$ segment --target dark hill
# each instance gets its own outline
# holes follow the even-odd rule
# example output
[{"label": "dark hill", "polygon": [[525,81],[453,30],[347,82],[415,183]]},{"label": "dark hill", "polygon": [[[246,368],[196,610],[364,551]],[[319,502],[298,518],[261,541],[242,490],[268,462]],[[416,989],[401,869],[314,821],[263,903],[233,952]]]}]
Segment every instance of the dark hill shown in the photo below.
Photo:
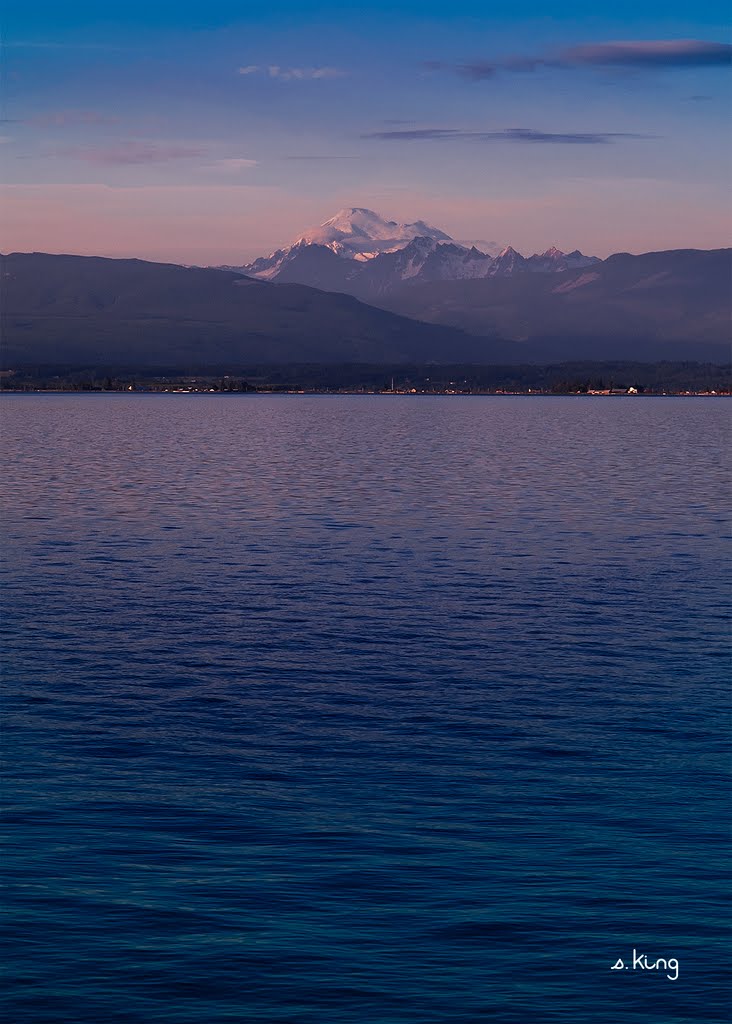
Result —
[{"label": "dark hill", "polygon": [[327,363],[476,362],[512,361],[516,345],[491,343],[448,327],[422,323],[367,305],[348,295],[327,293],[299,284],[273,284],[252,280],[233,272],[127,260],[33,253],[2,256],[2,349],[4,366],[99,366],[168,369],[183,372],[233,368],[245,364],[297,362]]}]

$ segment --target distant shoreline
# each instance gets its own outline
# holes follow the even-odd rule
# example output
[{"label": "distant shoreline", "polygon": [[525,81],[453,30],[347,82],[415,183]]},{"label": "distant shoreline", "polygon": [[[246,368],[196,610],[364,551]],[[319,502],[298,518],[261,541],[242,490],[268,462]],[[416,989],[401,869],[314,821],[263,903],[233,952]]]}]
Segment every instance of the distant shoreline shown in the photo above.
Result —
[{"label": "distant shoreline", "polygon": [[524,392],[492,391],[437,391],[429,392],[345,390],[257,389],[246,392],[225,392],[209,390],[153,389],[141,387],[132,389],[101,389],[5,388],[0,390],[0,395],[92,395],[107,396],[111,395],[156,397],[163,396],[189,396],[210,397],[214,395],[222,398],[267,396],[283,397],[290,396],[313,397],[363,397],[456,398],[510,398],[648,398],[681,397],[730,398],[732,394],[731,390],[711,391],[657,391],[631,392],[625,391],[601,392],[565,392],[532,390]]},{"label": "distant shoreline", "polygon": [[112,393],[227,394],[310,394],[381,395],[506,396],[565,395],[611,397],[626,395],[694,395],[715,396],[732,393],[732,366],[727,363],[692,361],[662,361],[650,363],[617,360],[613,361],[571,361],[543,364],[446,364],[294,363],[164,366],[116,365],[112,363],[17,365],[0,370],[0,393]]}]

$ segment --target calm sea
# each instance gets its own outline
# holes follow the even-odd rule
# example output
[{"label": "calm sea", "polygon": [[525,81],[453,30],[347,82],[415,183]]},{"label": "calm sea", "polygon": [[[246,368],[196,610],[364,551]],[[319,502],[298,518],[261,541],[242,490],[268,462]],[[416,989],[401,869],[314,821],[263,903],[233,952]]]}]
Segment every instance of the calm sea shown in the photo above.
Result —
[{"label": "calm sea", "polygon": [[2,398],[3,594],[6,791],[6,1020],[12,1024],[453,1024],[673,1024],[727,1021],[728,949],[725,920],[728,623],[725,609],[729,404],[723,399],[43,395]]}]

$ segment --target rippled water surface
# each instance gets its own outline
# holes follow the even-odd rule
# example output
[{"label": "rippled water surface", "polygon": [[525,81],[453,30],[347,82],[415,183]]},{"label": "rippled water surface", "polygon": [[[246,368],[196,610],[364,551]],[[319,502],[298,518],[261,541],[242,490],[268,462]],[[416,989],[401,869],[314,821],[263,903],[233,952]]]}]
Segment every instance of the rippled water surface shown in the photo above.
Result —
[{"label": "rippled water surface", "polygon": [[[43,395],[2,398],[3,604],[8,897],[6,1019],[13,1024],[225,1024],[475,1024],[672,1024],[727,1021],[724,884],[727,820],[725,549],[729,407],[725,400],[247,396]],[[630,966],[633,949],[649,958],[679,958],[678,980],[660,970],[609,970],[619,957]]]}]

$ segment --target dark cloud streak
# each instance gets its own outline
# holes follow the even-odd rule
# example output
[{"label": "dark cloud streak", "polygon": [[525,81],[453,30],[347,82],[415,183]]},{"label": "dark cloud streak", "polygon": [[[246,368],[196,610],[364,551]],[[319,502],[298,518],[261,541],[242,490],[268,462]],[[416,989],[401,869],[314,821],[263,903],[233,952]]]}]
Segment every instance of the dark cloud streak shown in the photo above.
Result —
[{"label": "dark cloud streak", "polygon": [[622,66],[642,68],[678,68],[718,66],[726,66],[732,64],[732,45],[724,43],[713,43],[696,40],[655,40],[651,41],[589,44],[572,48],[564,52],[560,59],[562,64],[573,66],[591,65],[610,66]]},{"label": "dark cloud streak", "polygon": [[653,136],[629,133],[571,132],[552,133],[525,128],[514,128],[490,131],[482,131],[439,128],[427,128],[398,131],[383,131],[364,134],[361,138],[385,141],[487,142],[497,142],[574,145],[602,145],[611,143],[618,139],[647,139]]},{"label": "dark cloud streak", "polygon": [[430,71],[449,70],[473,81],[488,80],[501,72],[530,73],[547,68],[570,69],[618,67],[654,70],[732,66],[732,45],[726,43],[706,42],[698,40],[649,40],[584,44],[565,50],[556,55],[516,55],[494,61],[479,59],[459,64],[436,61],[424,62],[423,67]]}]

